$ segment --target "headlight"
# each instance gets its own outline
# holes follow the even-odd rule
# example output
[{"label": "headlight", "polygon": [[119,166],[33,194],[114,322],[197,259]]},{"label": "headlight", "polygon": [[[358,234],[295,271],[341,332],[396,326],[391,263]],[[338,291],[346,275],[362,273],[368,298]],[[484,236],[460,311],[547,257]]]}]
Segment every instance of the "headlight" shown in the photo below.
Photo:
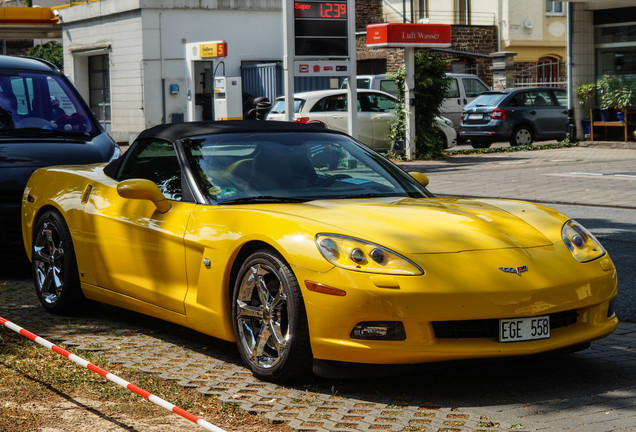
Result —
[{"label": "headlight", "polygon": [[606,252],[600,243],[590,232],[577,222],[572,219],[564,224],[562,231],[562,238],[565,244],[576,259],[580,262],[587,262],[598,258],[604,255]]},{"label": "headlight", "polygon": [[325,259],[335,266],[350,270],[373,273],[400,275],[420,275],[425,272],[418,266],[406,258],[390,250],[376,244],[350,237],[333,234],[317,234],[316,239],[317,247]]}]

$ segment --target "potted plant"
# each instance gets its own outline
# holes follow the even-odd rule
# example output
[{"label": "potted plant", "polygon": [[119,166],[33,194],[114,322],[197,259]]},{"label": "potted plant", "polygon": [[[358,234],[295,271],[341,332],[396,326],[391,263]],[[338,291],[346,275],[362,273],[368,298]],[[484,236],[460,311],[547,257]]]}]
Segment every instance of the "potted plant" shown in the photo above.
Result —
[{"label": "potted plant", "polygon": [[603,110],[607,110],[614,109],[621,113],[618,121],[622,121],[623,111],[626,107],[636,104],[636,92],[634,80],[623,76],[613,76],[605,75],[596,82],[596,88],[598,92],[599,101],[599,105],[602,110],[601,115],[604,122],[610,120],[603,116]]},{"label": "potted plant", "polygon": [[582,110],[585,118],[581,120],[585,136],[586,135],[590,134],[590,117],[591,109],[595,106],[596,87],[594,83],[584,83],[586,84],[581,84],[576,87],[576,93],[577,99]]},{"label": "potted plant", "polygon": [[614,109],[616,102],[616,96],[619,83],[617,77],[608,75],[605,75],[596,82],[596,88],[598,92],[599,104],[601,111],[601,117],[602,121],[610,121],[612,112],[610,110]]},{"label": "potted plant", "polygon": [[622,76],[619,78],[620,84],[615,100],[615,108],[617,111],[618,120],[621,121],[627,120],[624,118],[625,114],[625,108],[636,105],[636,80]]}]

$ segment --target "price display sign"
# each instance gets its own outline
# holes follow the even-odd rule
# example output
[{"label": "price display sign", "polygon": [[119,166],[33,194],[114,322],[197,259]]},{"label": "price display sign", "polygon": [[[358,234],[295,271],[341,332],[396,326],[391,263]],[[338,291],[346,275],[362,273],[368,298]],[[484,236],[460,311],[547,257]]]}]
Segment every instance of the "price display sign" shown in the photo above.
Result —
[{"label": "price display sign", "polygon": [[300,57],[304,56],[337,57],[345,57],[349,56],[348,47],[348,19],[350,11],[346,0],[336,1],[316,0],[294,1],[295,56]]}]

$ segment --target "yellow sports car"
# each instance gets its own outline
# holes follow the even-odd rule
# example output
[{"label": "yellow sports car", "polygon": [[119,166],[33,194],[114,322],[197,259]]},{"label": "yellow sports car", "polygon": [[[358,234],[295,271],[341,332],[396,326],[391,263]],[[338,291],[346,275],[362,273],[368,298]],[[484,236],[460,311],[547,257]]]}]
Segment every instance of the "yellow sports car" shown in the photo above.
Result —
[{"label": "yellow sports car", "polygon": [[310,373],[313,364],[353,363],[406,364],[473,358],[524,355],[563,349],[575,350],[612,332],[618,324],[612,304],[617,294],[616,270],[605,250],[584,227],[559,212],[537,204],[510,200],[435,197],[425,189],[427,178],[422,174],[407,174],[391,162],[342,133],[301,124],[277,122],[240,121],[162,125],[144,131],[123,156],[109,164],[41,168],[32,174],[23,196],[22,217],[24,245],[32,261],[35,288],[44,308],[53,313],[72,313],[88,300],[103,302],[164,319],[228,341],[236,341],[243,360],[257,378],[278,382],[298,379]]}]

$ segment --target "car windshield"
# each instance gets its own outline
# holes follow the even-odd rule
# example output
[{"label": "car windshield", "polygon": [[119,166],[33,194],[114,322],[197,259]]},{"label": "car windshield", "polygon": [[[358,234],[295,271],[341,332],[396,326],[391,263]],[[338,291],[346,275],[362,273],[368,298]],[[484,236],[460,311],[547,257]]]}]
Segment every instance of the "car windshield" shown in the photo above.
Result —
[{"label": "car windshield", "polygon": [[46,136],[72,134],[91,134],[96,131],[95,126],[75,93],[69,87],[62,77],[52,74],[19,72],[11,73],[4,72],[0,76],[0,135],[21,136],[27,135],[31,136],[41,134]]},{"label": "car windshield", "polygon": [[480,95],[474,100],[465,106],[465,109],[473,108],[478,107],[484,107],[484,106],[488,107],[495,106],[508,95],[505,93],[486,93]]},{"label": "car windshield", "polygon": [[381,197],[425,197],[431,195],[409,175],[377,153],[370,151],[347,136],[329,133],[261,132],[255,133],[215,134],[182,140],[182,144],[192,172],[199,186],[210,202],[221,204],[277,202],[300,202],[321,199],[335,199]]}]

